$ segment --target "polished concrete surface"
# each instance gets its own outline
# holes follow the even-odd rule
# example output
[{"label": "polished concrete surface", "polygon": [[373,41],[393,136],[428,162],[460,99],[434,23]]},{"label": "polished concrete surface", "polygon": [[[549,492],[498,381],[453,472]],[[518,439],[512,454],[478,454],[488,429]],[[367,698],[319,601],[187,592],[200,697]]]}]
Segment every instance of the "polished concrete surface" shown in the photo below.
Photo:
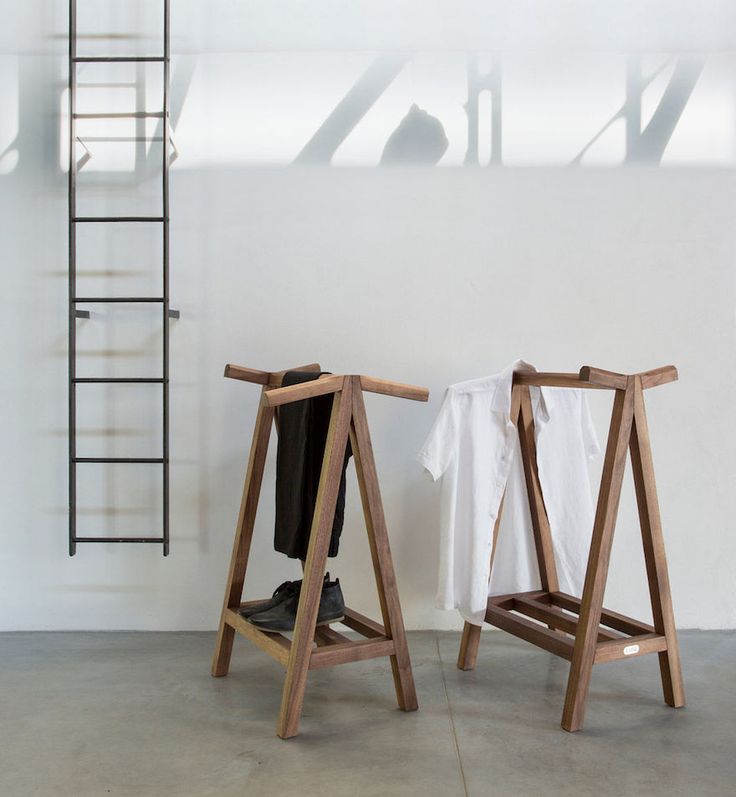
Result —
[{"label": "polished concrete surface", "polygon": [[274,736],[282,682],[281,667],[245,641],[237,638],[230,676],[216,680],[208,675],[214,635],[206,633],[17,633],[0,635],[0,794],[4,797],[89,797],[100,795],[201,797],[317,795],[362,797],[372,795],[492,795],[500,797],[595,795],[668,795],[672,797],[719,797],[736,794],[736,633],[684,632],[681,637],[688,708],[673,711],[662,704],[656,656],[595,667],[584,732],[569,735],[559,728],[568,664],[499,632],[484,632],[477,670],[463,673],[455,668],[459,634],[411,633],[410,644],[421,711],[407,715],[396,709],[388,659],[363,662],[311,673],[299,737],[285,742]]}]

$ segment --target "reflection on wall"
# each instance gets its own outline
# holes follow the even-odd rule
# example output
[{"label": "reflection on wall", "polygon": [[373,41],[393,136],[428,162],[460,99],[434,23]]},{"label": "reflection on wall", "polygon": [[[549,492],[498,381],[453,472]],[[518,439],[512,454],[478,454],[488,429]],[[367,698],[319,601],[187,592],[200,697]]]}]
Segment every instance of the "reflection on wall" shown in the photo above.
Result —
[{"label": "reflection on wall", "polygon": [[[578,53],[569,57],[528,54],[503,57],[479,53],[379,53],[225,53],[175,58],[172,81],[172,111],[180,168],[196,168],[210,164],[371,166],[401,164],[453,166],[618,165],[641,163],[664,165],[734,164],[732,57],[654,56]],[[86,168],[111,172],[132,171],[144,179],[148,153],[156,162],[153,146],[121,147],[112,156],[99,131],[78,155],[90,161]],[[141,72],[121,88],[99,92],[108,106],[141,108],[150,93],[151,76]],[[147,134],[137,123],[127,133],[128,137]],[[116,135],[111,142],[124,144],[124,136]],[[90,97],[97,95],[88,83]],[[155,140],[155,128],[147,133]]]},{"label": "reflection on wall", "polygon": [[[631,164],[733,166],[736,159],[734,126],[736,55],[729,53],[648,55],[585,51],[526,52],[500,54],[477,52],[252,52],[179,55],[173,58],[171,93],[173,152],[179,169],[221,164],[276,165],[389,166],[399,164],[453,166],[615,166]],[[162,120],[141,117],[161,94],[161,70],[158,64],[85,64],[78,66],[78,108],[87,116],[78,122],[76,153],[83,187],[132,187],[137,191],[160,174]],[[18,130],[36,120],[23,118],[19,87],[26,73],[34,75],[33,59],[7,55],[0,59],[0,175],[13,173],[23,156]],[[59,56],[58,127],[59,174],[66,170],[68,125],[65,83],[66,59]],[[130,37],[123,51],[156,50],[147,40]]]},{"label": "reflection on wall", "polygon": [[18,163],[19,154],[16,144],[16,140],[19,130],[19,85],[18,62],[17,56],[5,55],[0,55],[0,176],[12,172]]}]

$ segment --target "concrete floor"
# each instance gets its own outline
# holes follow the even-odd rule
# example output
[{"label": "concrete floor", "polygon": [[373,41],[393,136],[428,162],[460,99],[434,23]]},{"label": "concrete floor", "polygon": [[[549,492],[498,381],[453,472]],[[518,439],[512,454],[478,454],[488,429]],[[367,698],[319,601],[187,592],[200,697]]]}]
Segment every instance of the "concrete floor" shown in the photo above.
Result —
[{"label": "concrete floor", "polygon": [[477,671],[464,673],[454,667],[460,635],[423,632],[409,635],[421,711],[407,715],[396,710],[388,660],[363,662],[311,673],[299,738],[284,742],[274,736],[282,682],[281,667],[245,641],[237,638],[230,676],[214,680],[207,674],[215,635],[206,633],[17,633],[0,635],[0,794],[4,797],[85,797],[95,795],[203,797],[317,795],[361,797],[372,795],[492,795],[500,797],[595,795],[729,796],[736,794],[736,633],[686,632],[681,634],[688,708],[674,711],[661,703],[657,661],[654,655],[595,668],[585,730],[572,736],[559,728],[568,664],[499,632],[484,632]]}]

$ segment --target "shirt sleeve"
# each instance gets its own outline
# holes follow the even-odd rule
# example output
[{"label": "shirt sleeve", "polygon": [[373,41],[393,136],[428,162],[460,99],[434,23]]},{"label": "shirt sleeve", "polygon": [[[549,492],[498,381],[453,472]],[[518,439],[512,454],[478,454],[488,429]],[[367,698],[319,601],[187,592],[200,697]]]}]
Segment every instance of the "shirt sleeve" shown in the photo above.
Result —
[{"label": "shirt sleeve", "polygon": [[448,387],[437,417],[424,444],[417,455],[417,461],[424,466],[434,481],[438,480],[447,469],[453,458],[457,442],[457,413],[454,392]]},{"label": "shirt sleeve", "polygon": [[588,401],[584,391],[581,391],[581,428],[585,451],[590,460],[601,453],[601,449],[595,427],[593,423]]}]

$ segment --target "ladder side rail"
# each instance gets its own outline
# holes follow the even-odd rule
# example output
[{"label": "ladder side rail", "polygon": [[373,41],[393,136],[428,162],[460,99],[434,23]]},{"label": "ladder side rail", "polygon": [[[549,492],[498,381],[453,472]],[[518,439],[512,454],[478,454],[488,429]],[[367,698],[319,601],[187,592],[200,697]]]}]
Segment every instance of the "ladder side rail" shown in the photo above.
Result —
[{"label": "ladder side rail", "polygon": [[163,393],[162,398],[163,420],[163,538],[163,555],[168,557],[170,542],[170,496],[169,473],[170,469],[169,432],[169,379],[170,361],[169,350],[170,346],[169,323],[170,300],[169,269],[170,248],[169,243],[169,126],[170,28],[170,0],[164,0],[163,63],[162,180],[163,252],[163,283],[162,287],[163,297],[162,310],[163,332]]},{"label": "ladder side rail", "polygon": [[68,179],[67,183],[68,197],[68,375],[69,379],[68,390],[68,490],[68,534],[69,556],[76,554],[76,364],[76,231],[74,220],[76,216],[76,164],[75,151],[76,129],[76,72],[74,62],[77,50],[77,11],[76,0],[69,0],[68,88],[69,135],[68,150]]}]

